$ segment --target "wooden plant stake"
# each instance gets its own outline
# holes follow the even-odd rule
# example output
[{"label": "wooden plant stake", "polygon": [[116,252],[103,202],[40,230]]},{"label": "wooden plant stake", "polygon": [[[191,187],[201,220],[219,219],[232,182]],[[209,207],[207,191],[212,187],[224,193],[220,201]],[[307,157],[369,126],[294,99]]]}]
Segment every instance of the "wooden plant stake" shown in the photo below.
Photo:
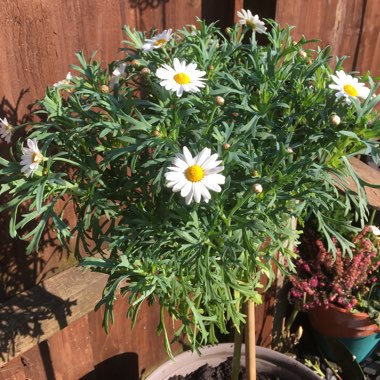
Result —
[{"label": "wooden plant stake", "polygon": [[245,351],[246,355],[246,380],[256,380],[256,352],[255,315],[255,303],[251,301],[247,301],[246,308],[247,306],[247,312],[246,335]]}]

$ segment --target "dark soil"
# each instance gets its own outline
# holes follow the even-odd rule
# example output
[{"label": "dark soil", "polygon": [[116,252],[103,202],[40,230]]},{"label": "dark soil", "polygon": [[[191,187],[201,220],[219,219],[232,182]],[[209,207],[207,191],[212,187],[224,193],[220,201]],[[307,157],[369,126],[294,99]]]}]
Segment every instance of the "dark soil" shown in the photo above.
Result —
[{"label": "dark soil", "polygon": [[[169,380],[231,380],[232,362],[232,358],[228,358],[226,361],[222,362],[219,366],[215,367],[211,367],[206,364],[193,372],[185,376],[177,375],[170,378]],[[286,380],[276,377],[269,376],[262,374],[257,374],[257,380]],[[239,374],[239,380],[246,380],[245,368],[242,367]]]}]

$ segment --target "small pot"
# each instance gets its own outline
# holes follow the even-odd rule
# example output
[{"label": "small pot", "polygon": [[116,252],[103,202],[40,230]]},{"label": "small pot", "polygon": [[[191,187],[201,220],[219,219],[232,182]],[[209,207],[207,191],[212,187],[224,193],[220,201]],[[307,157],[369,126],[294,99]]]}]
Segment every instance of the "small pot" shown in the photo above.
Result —
[{"label": "small pot", "polygon": [[[207,346],[199,350],[202,355],[189,351],[187,351],[177,356],[172,360],[166,362],[152,373],[144,380],[168,380],[171,376],[180,375],[184,376],[193,372],[205,364],[215,367],[233,355],[233,343],[224,343],[213,346]],[[303,364],[285,355],[263,347],[256,346],[256,358],[257,372],[263,374],[277,376],[281,379],[304,380],[320,380],[320,377]],[[241,354],[241,365],[245,365],[245,349],[243,344]]]},{"label": "small pot", "polygon": [[316,337],[325,355],[335,360],[329,348],[328,337],[332,337],[337,339],[345,345],[355,357],[358,362],[363,361],[373,351],[380,339],[380,329],[366,313],[353,313],[336,306],[332,305],[327,308],[321,307],[316,307],[308,312],[310,322],[314,330],[317,332]]}]

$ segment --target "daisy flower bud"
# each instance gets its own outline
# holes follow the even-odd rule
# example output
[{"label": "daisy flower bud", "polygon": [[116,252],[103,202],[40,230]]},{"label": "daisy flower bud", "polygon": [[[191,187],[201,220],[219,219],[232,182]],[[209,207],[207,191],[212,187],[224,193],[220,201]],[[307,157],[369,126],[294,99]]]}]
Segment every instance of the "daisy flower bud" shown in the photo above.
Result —
[{"label": "daisy flower bud", "polygon": [[300,50],[298,53],[299,56],[304,59],[307,58],[307,54],[304,50]]},{"label": "daisy flower bud", "polygon": [[140,67],[141,64],[139,60],[135,59],[131,61],[131,63],[132,67],[136,68],[136,69]]},{"label": "daisy flower bud", "polygon": [[225,102],[225,99],[224,98],[220,96],[216,96],[215,99],[215,103],[220,106],[223,106]]},{"label": "daisy flower bud", "polygon": [[103,85],[100,86],[100,91],[103,93],[109,93],[110,91],[110,89],[108,85],[103,84]]},{"label": "daisy flower bud", "polygon": [[330,120],[330,121],[333,125],[337,126],[341,123],[341,119],[338,115],[335,114],[331,115]]},{"label": "daisy flower bud", "polygon": [[141,70],[141,74],[145,76],[149,76],[151,74],[151,70],[147,67],[145,67]]},{"label": "daisy flower bud", "polygon": [[263,192],[263,188],[261,184],[255,183],[257,184],[253,184],[252,187],[252,191],[256,193],[257,194],[259,194]]},{"label": "daisy flower bud", "polygon": [[289,147],[286,149],[287,153],[292,154],[294,153],[293,149],[290,147]]},{"label": "daisy flower bud", "polygon": [[228,150],[229,149],[231,145],[228,143],[224,143],[223,145],[223,149],[226,150]]}]

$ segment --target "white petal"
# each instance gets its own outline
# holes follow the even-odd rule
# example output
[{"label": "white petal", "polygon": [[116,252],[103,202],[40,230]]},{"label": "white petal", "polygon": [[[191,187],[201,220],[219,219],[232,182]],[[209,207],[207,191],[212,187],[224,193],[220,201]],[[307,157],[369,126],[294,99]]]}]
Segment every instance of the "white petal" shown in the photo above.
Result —
[{"label": "white petal", "polygon": [[211,177],[204,177],[200,182],[206,187],[211,190],[216,191],[214,192],[219,192],[221,191],[221,187],[211,179],[209,178]]},{"label": "white petal", "polygon": [[179,97],[181,97],[183,93],[183,86],[179,86],[179,87],[176,92],[176,95]]},{"label": "white petal", "polygon": [[201,199],[201,195],[202,193],[199,185],[204,186],[199,183],[193,183],[193,187],[194,199],[196,203],[200,203]]},{"label": "white petal", "polygon": [[181,190],[185,187],[188,182],[186,179],[181,179],[177,184],[173,186],[172,190],[173,192],[177,192]]},{"label": "white petal", "polygon": [[181,190],[181,195],[182,197],[186,197],[191,191],[192,193],[192,185],[193,183],[189,181],[187,181],[183,188]]},{"label": "white petal", "polygon": [[207,203],[210,198],[211,200],[211,195],[207,188],[206,187],[202,182],[199,182],[199,188],[201,192],[201,194],[205,200]]},{"label": "white petal", "polygon": [[193,193],[192,191],[186,196],[185,201],[185,203],[188,205],[190,205],[192,201],[193,197]]},{"label": "white petal", "polygon": [[211,154],[211,150],[208,148],[204,148],[194,159],[195,164],[202,167],[203,163],[209,158]]},{"label": "white petal", "polygon": [[190,166],[194,165],[194,160],[189,150],[185,145],[183,148],[183,152],[187,165]]}]

